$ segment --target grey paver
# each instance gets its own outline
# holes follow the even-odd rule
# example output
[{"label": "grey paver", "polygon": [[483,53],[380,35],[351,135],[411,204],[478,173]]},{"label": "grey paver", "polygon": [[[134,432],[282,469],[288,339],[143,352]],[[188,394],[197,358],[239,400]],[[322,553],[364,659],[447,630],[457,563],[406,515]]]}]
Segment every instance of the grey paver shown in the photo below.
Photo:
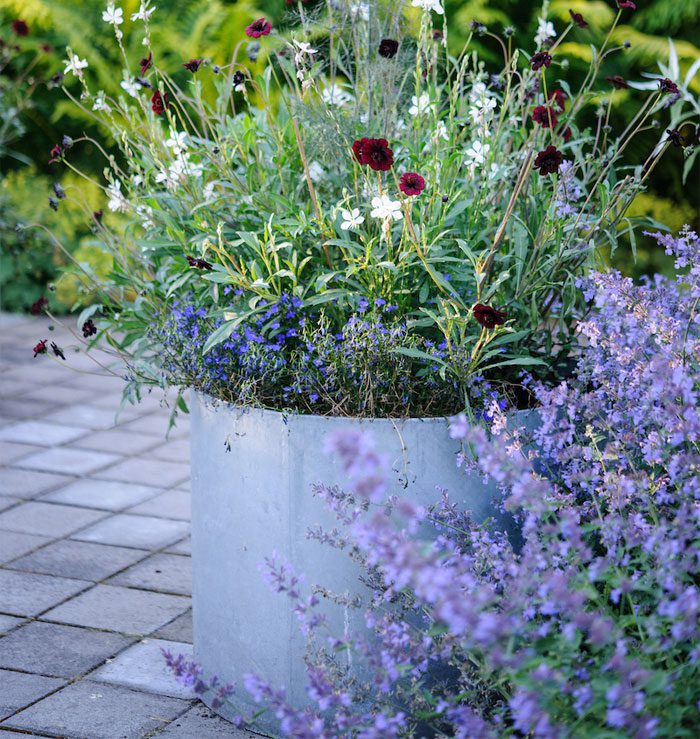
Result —
[{"label": "grey paver", "polygon": [[112,584],[183,595],[190,595],[192,586],[192,574],[191,561],[189,557],[170,554],[156,554],[136,564],[111,578],[108,583]]},{"label": "grey paver", "polygon": [[193,643],[193,635],[192,612],[189,610],[168,624],[166,624],[153,635],[158,638],[180,642]]},{"label": "grey paver", "polygon": [[29,501],[4,512],[0,514],[0,529],[54,537],[65,536],[102,518],[107,514],[101,511],[71,506],[33,501]]},{"label": "grey paver", "polygon": [[49,386],[45,386],[30,391],[23,396],[32,400],[45,401],[47,405],[54,408],[58,405],[66,405],[88,400],[89,396],[89,390],[74,388],[63,386],[58,391],[55,387]]},{"label": "grey paver", "polygon": [[37,469],[42,471],[81,475],[90,473],[115,463],[123,458],[119,455],[89,450],[60,447],[40,451],[17,460],[13,466],[31,469]]},{"label": "grey paver", "polygon": [[41,447],[33,444],[27,444],[4,441],[0,441],[0,464],[7,464],[15,460],[28,455],[41,449]]},{"label": "grey paver", "polygon": [[145,549],[157,549],[165,546],[177,540],[187,533],[188,527],[186,522],[125,514],[117,514],[75,534],[72,538],[84,541]]},{"label": "grey paver", "polygon": [[192,689],[179,683],[167,666],[161,650],[166,650],[175,656],[182,654],[191,662],[193,655],[193,649],[191,644],[154,639],[146,639],[128,648],[111,661],[92,673],[91,679],[101,681],[179,698],[190,699],[194,697]]},{"label": "grey paver", "polygon": [[125,424],[122,430],[132,432],[130,431],[156,436],[164,441],[168,432],[169,420],[166,415],[156,414],[151,414]]},{"label": "grey paver", "polygon": [[8,496],[0,495],[0,512],[1,512],[19,503],[21,499],[17,498]]},{"label": "grey paver", "polygon": [[71,447],[95,450],[126,455],[139,454],[151,449],[158,443],[153,436],[132,432],[124,432],[117,428],[104,431],[94,431],[70,444]]},{"label": "grey paver", "polygon": [[159,494],[163,489],[150,486],[130,484],[126,482],[89,479],[80,479],[42,497],[41,500],[106,510],[119,511],[138,504]]},{"label": "grey paver", "polygon": [[189,463],[190,459],[190,445],[188,439],[176,439],[168,442],[151,450],[149,453],[150,458],[160,459],[165,461],[169,461],[185,463]]},{"label": "grey paver", "polygon": [[191,517],[191,494],[185,491],[171,490],[129,509],[129,513],[190,521]]},{"label": "grey paver", "polygon": [[137,549],[117,547],[73,540],[60,540],[28,555],[14,560],[8,567],[15,569],[70,578],[92,581],[99,581],[133,564],[144,557],[145,552]]},{"label": "grey paver", "polygon": [[25,622],[25,619],[19,618],[12,616],[7,616],[0,614],[0,635],[4,635],[14,628]]},{"label": "grey paver", "polygon": [[37,621],[33,621],[14,631],[0,641],[0,667],[57,677],[74,678],[101,664],[121,651],[131,643],[132,639],[124,635]]},{"label": "grey paver", "polygon": [[116,426],[116,409],[99,408],[89,405],[79,405],[69,406],[49,414],[45,417],[47,421],[60,424],[73,424],[87,429],[98,430],[108,429]]},{"label": "grey paver", "polygon": [[180,596],[163,594],[107,585],[96,585],[92,589],[53,609],[42,617],[47,620],[120,632],[125,634],[146,635],[159,628],[188,609],[190,599]]},{"label": "grey paver", "polygon": [[[0,564],[4,564],[38,548],[51,541],[51,538],[47,537],[11,531],[0,530]],[[2,610],[2,605],[0,600],[0,610]]]},{"label": "grey paver", "polygon": [[0,591],[1,597],[0,608],[5,614],[21,616],[35,616],[68,598],[86,587],[86,583],[82,581],[23,572],[0,569]]},{"label": "grey paver", "polygon": [[192,555],[191,537],[186,537],[186,538],[167,548],[165,552],[169,553],[187,555]]},{"label": "grey paver", "polygon": [[237,728],[203,705],[197,704],[184,714],[176,719],[155,736],[160,738],[179,739],[261,739],[261,735]]},{"label": "grey paver", "polygon": [[188,478],[190,474],[190,466],[185,464],[153,460],[143,457],[133,457],[101,471],[97,476],[102,479],[119,480],[161,487],[171,487]]},{"label": "grey paver", "polygon": [[169,722],[184,711],[190,704],[180,699],[134,691],[116,686],[84,680],[68,686],[6,720],[2,725],[77,739],[139,739]]},{"label": "grey paver", "polygon": [[0,670],[0,720],[9,716],[18,710],[36,701],[64,684],[63,680],[43,676],[5,670]]},{"label": "grey paver", "polygon": [[59,486],[70,482],[75,479],[74,477],[38,471],[15,468],[4,468],[0,477],[0,494],[29,499],[41,493],[46,492]]},{"label": "grey paver", "polygon": [[0,429],[0,440],[40,446],[51,446],[66,443],[85,435],[88,431],[82,427],[70,425],[62,425],[40,421],[28,421],[9,425]]},{"label": "grey paver", "polygon": [[21,420],[39,418],[45,413],[45,404],[39,401],[32,401],[14,398],[2,398],[0,401],[0,412],[2,415]]}]

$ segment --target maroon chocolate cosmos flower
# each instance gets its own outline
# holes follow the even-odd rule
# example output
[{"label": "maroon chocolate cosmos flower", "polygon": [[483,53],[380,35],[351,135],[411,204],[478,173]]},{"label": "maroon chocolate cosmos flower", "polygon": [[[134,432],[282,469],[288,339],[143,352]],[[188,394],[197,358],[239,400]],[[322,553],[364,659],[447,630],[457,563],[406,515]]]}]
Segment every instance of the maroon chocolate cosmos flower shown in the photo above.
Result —
[{"label": "maroon chocolate cosmos flower", "polygon": [[64,152],[63,148],[57,143],[52,149],[50,153],[50,158],[47,164],[52,164],[61,160]]},{"label": "maroon chocolate cosmos flower", "polygon": [[146,72],[152,65],[152,53],[148,53],[150,54],[146,57],[141,59],[140,62],[140,74],[143,76]]},{"label": "maroon chocolate cosmos flower", "polygon": [[104,214],[102,209],[96,211],[94,211],[92,215],[92,219],[93,218],[95,222],[100,223],[102,220]]},{"label": "maroon chocolate cosmos flower", "polygon": [[674,146],[682,148],[685,146],[685,140],[683,136],[678,129],[667,129],[666,132],[668,135],[667,141],[671,142]]},{"label": "maroon chocolate cosmos flower", "polygon": [[59,357],[65,361],[66,359],[62,349],[58,347],[56,343],[55,342],[51,342],[51,348],[54,354],[58,357]]},{"label": "maroon chocolate cosmos flower", "polygon": [[553,145],[549,145],[547,148],[539,152],[534,161],[534,167],[539,170],[540,175],[552,174],[558,172],[560,166],[563,160],[563,155]]},{"label": "maroon chocolate cosmos flower", "polygon": [[38,315],[42,314],[45,307],[48,306],[48,301],[45,296],[41,296],[38,300],[33,303],[30,308],[30,313],[33,315]]},{"label": "maroon chocolate cosmos flower", "polygon": [[679,94],[679,89],[676,83],[671,80],[667,78],[659,79],[659,89],[661,93],[668,94]]},{"label": "maroon chocolate cosmos flower", "polygon": [[425,181],[423,177],[417,173],[413,172],[407,172],[402,174],[399,181],[399,189],[405,194],[409,196],[418,196],[425,188]]},{"label": "maroon chocolate cosmos flower", "polygon": [[563,138],[566,143],[572,138],[572,132],[570,127],[562,125],[557,131],[557,134]]},{"label": "maroon chocolate cosmos flower", "polygon": [[160,91],[156,91],[151,98],[152,110],[158,115],[162,115],[169,106],[169,99],[167,91],[161,95]]},{"label": "maroon chocolate cosmos flower", "polygon": [[25,21],[20,19],[17,19],[12,22],[11,26],[13,33],[19,37],[26,37],[29,33],[29,29],[28,25]]},{"label": "maroon chocolate cosmos flower", "polygon": [[564,112],[567,98],[566,94],[562,89],[556,88],[549,96],[551,102],[553,100],[556,107],[559,111]]},{"label": "maroon chocolate cosmos flower", "polygon": [[557,124],[557,116],[555,112],[546,106],[542,105],[537,105],[532,112],[532,120],[545,128],[555,127]]},{"label": "maroon chocolate cosmos flower", "polygon": [[588,23],[585,20],[582,14],[575,12],[570,9],[569,12],[572,22],[580,28],[584,29],[588,27]]},{"label": "maroon chocolate cosmos flower", "polygon": [[399,42],[393,39],[385,38],[380,42],[378,50],[378,54],[384,58],[389,59],[393,58],[397,54],[399,46]]},{"label": "maroon chocolate cosmos flower", "polygon": [[386,171],[390,169],[393,163],[393,153],[388,144],[387,140],[382,138],[378,139],[367,138],[363,138],[354,142],[352,146],[352,150],[358,162],[363,165],[367,165],[375,171]]},{"label": "maroon chocolate cosmos flower", "polygon": [[48,338],[40,341],[33,347],[34,357],[35,359],[39,354],[43,354],[47,353],[47,346]]},{"label": "maroon chocolate cosmos flower", "polygon": [[630,0],[617,0],[617,5],[619,9],[629,9],[636,10],[636,4]]},{"label": "maroon chocolate cosmos flower", "polygon": [[202,64],[204,59],[198,58],[194,59],[190,59],[187,63],[183,63],[183,67],[192,73],[196,73]]},{"label": "maroon chocolate cosmos flower", "polygon": [[539,51],[532,56],[529,61],[533,70],[536,71],[542,68],[543,66],[547,68],[550,66],[552,59],[551,55],[544,51]]},{"label": "maroon chocolate cosmos flower", "polygon": [[493,329],[495,326],[503,324],[508,317],[506,313],[495,308],[484,304],[479,303],[473,306],[472,312],[475,319],[480,325],[488,329]]},{"label": "maroon chocolate cosmos flower", "polygon": [[194,268],[209,271],[213,269],[212,265],[204,259],[187,256],[186,258],[189,265]]},{"label": "maroon chocolate cosmos flower", "polygon": [[613,87],[616,89],[629,89],[629,85],[623,77],[619,75],[605,77],[605,81],[609,83]]},{"label": "maroon chocolate cosmos flower", "polygon": [[97,333],[97,329],[92,319],[89,319],[83,323],[82,329],[83,337],[88,338],[96,334]]},{"label": "maroon chocolate cosmos flower", "polygon": [[272,25],[264,17],[258,19],[249,25],[245,30],[246,35],[253,38],[259,38],[263,36],[269,35],[272,29]]},{"label": "maroon chocolate cosmos flower", "polygon": [[444,35],[442,30],[438,29],[434,29],[432,33],[432,37],[434,41],[440,41],[442,40]]}]

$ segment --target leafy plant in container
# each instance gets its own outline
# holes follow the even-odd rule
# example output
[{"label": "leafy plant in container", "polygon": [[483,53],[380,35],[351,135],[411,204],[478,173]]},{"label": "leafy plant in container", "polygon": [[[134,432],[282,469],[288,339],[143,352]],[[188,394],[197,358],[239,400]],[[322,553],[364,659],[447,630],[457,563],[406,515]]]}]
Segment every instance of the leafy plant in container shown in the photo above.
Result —
[{"label": "leafy plant in container", "polygon": [[[340,472],[319,453],[323,437],[337,427],[371,428],[389,453],[396,492],[418,504],[438,484],[447,485],[478,520],[498,514],[478,477],[443,476],[461,447],[448,433],[445,417],[463,411],[472,423],[482,418],[493,400],[527,413],[513,420],[532,424],[523,371],[550,382],[568,374],[574,325],[586,308],[578,284],[600,247],[614,248],[620,233],[634,229],[624,212],[667,147],[686,140],[675,130],[637,167],[620,166],[620,158],[633,137],[673,106],[688,105],[681,82],[660,77],[654,90],[640,95],[639,113],[627,129],[614,135],[600,113],[596,130],[578,130],[576,115],[618,80],[599,80],[601,61],[624,51],[603,43],[581,88],[569,89],[558,45],[580,17],[559,31],[544,21],[529,50],[513,49],[507,29],[500,37],[474,22],[470,36],[485,36],[503,52],[502,67],[489,70],[467,46],[457,57],[447,52],[448,27],[440,0],[415,0],[407,4],[334,2],[296,9],[297,24],[278,32],[265,18],[251,19],[246,31],[265,70],[252,74],[247,47],[227,61],[193,57],[169,73],[152,54],[148,24],[154,8],[145,2],[131,18],[145,45],[140,63],[124,54],[124,95],[116,100],[90,88],[88,62],[68,50],[66,73],[76,73],[84,88],[76,103],[101,120],[120,143],[124,157],[105,161],[107,207],[133,219],[124,233],[97,228],[115,263],[110,279],[101,282],[102,301],[82,312],[77,323],[92,343],[107,344],[126,361],[127,396],[135,400],[145,385],[192,387],[193,540],[195,652],[208,671],[230,678],[255,669],[267,678],[292,684],[291,702],[307,700],[297,677],[303,669],[302,648],[287,612],[259,579],[258,562],[273,546],[313,579],[320,573],[351,602],[358,595],[357,572],[342,555],[320,553],[305,531],[333,521],[309,492],[311,482],[337,480]],[[110,3],[103,16],[122,46],[124,11]],[[71,154],[58,144],[52,157],[71,168]],[[213,85],[217,94],[214,105],[204,93]],[[348,606],[344,628],[354,629]]]}]

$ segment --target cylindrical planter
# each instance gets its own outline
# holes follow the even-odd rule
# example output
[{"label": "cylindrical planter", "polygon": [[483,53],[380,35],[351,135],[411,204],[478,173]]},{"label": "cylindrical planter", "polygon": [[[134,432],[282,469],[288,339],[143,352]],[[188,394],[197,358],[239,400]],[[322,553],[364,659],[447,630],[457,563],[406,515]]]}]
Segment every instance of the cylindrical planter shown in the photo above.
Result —
[{"label": "cylindrical planter", "polygon": [[[286,595],[274,593],[260,573],[260,563],[274,552],[293,567],[309,588],[317,583],[336,593],[362,594],[365,588],[358,580],[359,569],[345,553],[307,538],[306,531],[319,525],[329,530],[338,524],[334,517],[312,493],[313,483],[344,485],[344,479],[338,460],[323,454],[324,439],[332,430],[350,426],[372,432],[379,450],[389,455],[394,473],[393,492],[427,506],[439,500],[438,487],[447,489],[452,501],[471,511],[476,520],[500,516],[492,504],[494,489],[484,484],[480,475],[467,475],[455,465],[460,443],[449,438],[447,419],[356,419],[286,414],[267,410],[238,408],[193,392],[191,408],[193,613],[195,657],[209,677],[215,675],[224,683],[235,682],[238,687],[230,705],[219,710],[226,717],[238,712],[247,716],[259,709],[243,688],[243,674],[257,673],[277,688],[285,687],[290,704],[301,708],[308,703],[304,665],[305,641]],[[326,610],[333,634],[362,632],[363,611],[333,605]],[[275,731],[273,716],[259,721],[262,731]],[[526,413],[517,420],[527,426],[532,418]]]}]

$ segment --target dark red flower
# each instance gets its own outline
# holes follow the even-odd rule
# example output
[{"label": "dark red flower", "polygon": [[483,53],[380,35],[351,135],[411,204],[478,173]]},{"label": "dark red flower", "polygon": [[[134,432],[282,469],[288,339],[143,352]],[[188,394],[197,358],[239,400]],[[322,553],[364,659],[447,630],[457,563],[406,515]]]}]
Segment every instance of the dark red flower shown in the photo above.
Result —
[{"label": "dark red flower", "polygon": [[407,172],[402,174],[399,181],[399,189],[405,194],[409,196],[418,196],[425,188],[425,181],[423,177],[417,173],[413,172]]},{"label": "dark red flower", "polygon": [[532,119],[543,127],[546,128],[554,128],[557,124],[557,116],[555,112],[546,106],[540,105],[535,107],[532,113]]},{"label": "dark red flower", "polygon": [[562,153],[558,151],[554,145],[550,145],[544,150],[539,152],[534,161],[534,167],[539,170],[540,175],[552,174],[558,171],[563,159]]},{"label": "dark red flower", "polygon": [[616,89],[629,89],[629,85],[623,77],[618,75],[604,77],[606,82],[607,82]]},{"label": "dark red flower", "polygon": [[568,142],[572,136],[572,132],[570,127],[562,125],[557,131],[558,135],[562,136],[565,142]]},{"label": "dark red flower", "polygon": [[503,324],[508,317],[506,313],[495,308],[484,304],[479,303],[473,306],[472,312],[475,319],[481,326],[492,330],[495,326]]},{"label": "dark red flower", "polygon": [[399,46],[399,42],[393,39],[385,38],[380,42],[378,50],[378,54],[383,57],[387,59],[391,59],[397,54]]},{"label": "dark red flower", "polygon": [[12,30],[14,34],[20,37],[26,37],[29,33],[29,29],[28,25],[25,21],[20,19],[16,19],[11,23]]},{"label": "dark red flower", "polygon": [[152,110],[158,115],[162,115],[169,106],[169,99],[167,91],[161,95],[160,91],[156,91],[151,98]]},{"label": "dark red flower", "polygon": [[272,29],[272,25],[264,17],[258,19],[249,25],[245,30],[246,35],[253,38],[259,38],[263,36],[269,35]]},{"label": "dark red flower", "polygon": [[51,348],[54,354],[58,357],[59,357],[65,361],[65,356],[62,349],[58,347],[56,343],[55,342],[51,342]]},{"label": "dark red flower", "polygon": [[38,315],[42,314],[45,307],[48,306],[48,301],[45,296],[41,296],[38,300],[33,303],[30,308],[30,313],[33,315]]},{"label": "dark red flower", "polygon": [[367,138],[363,138],[354,142],[352,146],[353,152],[358,162],[363,165],[367,165],[375,171],[386,171],[390,169],[393,163],[393,153],[388,144],[387,140],[382,138],[378,139]]},{"label": "dark red flower", "polygon": [[45,53],[49,54],[53,52],[53,47],[50,45],[46,43],[42,43],[40,46],[41,51]]},{"label": "dark red flower", "polygon": [[150,54],[146,57],[141,59],[140,62],[140,72],[143,77],[146,72],[152,65],[152,53],[148,53]]},{"label": "dark red flower", "polygon": [[549,96],[550,101],[553,100],[555,104],[559,111],[563,112],[565,108],[567,97],[566,93],[557,87]]},{"label": "dark red flower", "polygon": [[57,143],[52,149],[50,153],[50,158],[47,164],[52,164],[61,160],[64,152],[63,148]]},{"label": "dark red flower", "polygon": [[676,83],[671,80],[667,78],[659,79],[659,89],[662,93],[667,94],[679,94],[679,89]]},{"label": "dark red flower", "polygon": [[93,212],[92,216],[94,220],[99,224],[102,220],[104,214],[102,209],[101,209],[94,212]]},{"label": "dark red flower", "polygon": [[186,258],[189,265],[194,268],[209,271],[213,269],[212,265],[204,259],[187,256]]},{"label": "dark red flower", "polygon": [[48,339],[45,339],[38,342],[34,348],[33,346],[34,358],[36,358],[40,354],[45,354],[47,351],[47,346]]},{"label": "dark red flower", "polygon": [[437,41],[441,41],[442,40],[444,35],[442,30],[438,29],[434,29],[432,33],[432,36],[433,40]]},{"label": "dark red flower", "polygon": [[194,59],[190,59],[187,63],[183,63],[183,67],[192,73],[196,73],[202,64],[204,59],[198,58]]},{"label": "dark red flower", "polygon": [[547,68],[550,66],[552,59],[551,55],[544,51],[539,51],[532,56],[529,61],[533,70],[536,71],[542,68],[543,66]]},{"label": "dark red flower", "polygon": [[588,24],[585,20],[582,14],[575,12],[570,9],[569,11],[571,18],[572,22],[580,28],[587,28]]},{"label": "dark red flower", "polygon": [[618,8],[623,9],[629,9],[636,10],[636,4],[630,0],[617,0],[617,4]]},{"label": "dark red flower", "polygon": [[685,146],[685,140],[684,138],[678,129],[667,129],[666,132],[668,135],[667,141],[671,142],[674,146],[682,148]]},{"label": "dark red flower", "polygon": [[89,319],[83,323],[82,329],[83,337],[88,338],[96,334],[97,333],[97,329],[92,319]]}]

